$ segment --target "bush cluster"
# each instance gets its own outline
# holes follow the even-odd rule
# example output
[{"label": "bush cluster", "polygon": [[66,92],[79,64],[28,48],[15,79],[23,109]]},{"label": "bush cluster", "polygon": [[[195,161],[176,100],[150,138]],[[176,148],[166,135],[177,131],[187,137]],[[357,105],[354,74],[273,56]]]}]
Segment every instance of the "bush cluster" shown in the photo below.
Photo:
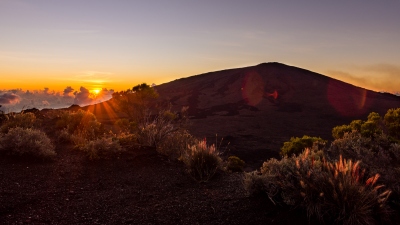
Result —
[{"label": "bush cluster", "polygon": [[253,193],[261,192],[266,193],[271,200],[276,204],[290,205],[296,207],[300,207],[307,211],[308,217],[315,217],[322,223],[347,224],[376,224],[384,222],[387,220],[389,213],[388,207],[386,203],[391,192],[387,190],[377,183],[380,174],[376,174],[368,178],[364,174],[364,170],[360,168],[359,162],[355,162],[341,158],[336,162],[332,162],[326,161],[321,151],[311,151],[308,149],[298,156],[285,157],[281,160],[271,159],[264,163],[260,173],[249,173],[245,175],[244,183],[247,190]]},{"label": "bush cluster", "polygon": [[0,138],[0,151],[8,155],[23,156],[30,156],[43,159],[48,159],[56,155],[55,149],[51,141],[44,132],[35,129],[27,128],[16,127],[9,130],[7,134]]},{"label": "bush cluster", "polygon": [[166,136],[165,137],[157,147],[157,151],[161,154],[174,158],[178,159],[179,158],[184,154],[188,147],[189,146],[193,146],[197,142],[196,138],[191,135],[187,130],[183,129],[179,129],[173,132],[172,132]]},{"label": "bush cluster", "polygon": [[90,140],[94,140],[102,134],[101,123],[98,122],[95,115],[88,111],[78,110],[77,112],[73,112],[67,111],[62,112],[58,119],[56,123],[56,127],[61,130],[65,129],[70,135],[76,136],[71,139],[74,140],[75,144],[81,144],[82,141]]},{"label": "bush cluster", "polygon": [[[386,114],[383,120],[378,113],[370,113],[366,121],[354,120],[348,125],[337,126],[331,131],[335,139],[329,147],[325,146],[325,141],[318,145],[322,141],[306,136],[299,138],[292,138],[289,142],[285,142],[281,150],[282,159],[271,159],[265,162],[259,171],[244,174],[244,185],[249,194],[264,193],[276,204],[293,206],[303,208],[310,217],[315,217],[322,223],[345,224],[379,224],[386,223],[389,216],[389,203],[397,203],[400,196],[400,147],[399,143],[400,125],[400,109],[391,109]],[[305,148],[307,148],[304,152],[295,156]],[[308,148],[312,146],[312,151]]]},{"label": "bush cluster", "polygon": [[396,109],[389,109],[385,115],[383,119],[379,114],[375,112],[371,112],[368,116],[367,121],[357,120],[352,121],[349,125],[343,125],[334,127],[332,131],[332,135],[334,139],[338,139],[343,138],[345,133],[349,133],[353,131],[360,133],[363,137],[367,137],[372,138],[377,135],[384,133],[391,139],[398,142],[400,141],[400,108]]},{"label": "bush cluster", "polygon": [[236,156],[229,156],[227,162],[227,168],[229,171],[236,172],[242,172],[244,168],[245,164],[245,162],[238,157]]},{"label": "bush cluster", "polygon": [[398,179],[400,176],[400,153],[399,144],[393,143],[387,135],[383,134],[376,134],[372,137],[366,137],[356,131],[344,134],[343,138],[333,141],[330,147],[327,151],[328,156],[332,159],[337,159],[342,154],[344,157],[359,161],[364,168],[368,168],[367,174],[372,175],[378,172],[381,176],[380,179],[386,186],[392,190],[395,197],[400,197],[400,180]]},{"label": "bush cluster", "polygon": [[187,167],[189,174],[196,180],[202,182],[206,182],[210,180],[215,174],[220,167],[222,160],[219,155],[219,153],[214,144],[210,146],[206,144],[206,140],[202,140],[204,141],[199,141],[194,145],[188,147],[185,153],[182,158]]},{"label": "bush cluster", "polygon": [[312,137],[305,135],[301,138],[297,137],[292,137],[289,142],[284,142],[284,144],[281,150],[280,154],[283,156],[290,156],[294,154],[297,155],[301,153],[307,148],[311,148],[314,144],[315,143],[320,145],[324,145],[327,141],[322,139],[318,137]]},{"label": "bush cluster", "polygon": [[86,153],[90,160],[91,159],[106,159],[111,158],[116,156],[123,151],[118,141],[112,138],[103,137],[95,140],[89,141],[85,146],[84,144],[83,149]]},{"label": "bush cluster", "polygon": [[31,113],[11,113],[4,116],[5,118],[2,125],[1,124],[0,131],[2,133],[7,133],[10,129],[18,127],[25,128],[33,128],[35,124],[36,120],[36,118],[35,114]]}]

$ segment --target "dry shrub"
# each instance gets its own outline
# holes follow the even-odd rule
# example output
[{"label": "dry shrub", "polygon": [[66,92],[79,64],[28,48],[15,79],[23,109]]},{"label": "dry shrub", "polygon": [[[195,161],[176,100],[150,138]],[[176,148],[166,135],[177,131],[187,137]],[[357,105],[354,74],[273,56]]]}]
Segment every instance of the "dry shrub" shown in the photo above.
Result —
[{"label": "dry shrub", "polygon": [[162,110],[155,116],[147,115],[143,121],[138,125],[138,135],[139,143],[145,145],[149,146],[156,147],[169,135],[174,132],[180,129],[173,123],[173,119],[168,115],[170,115],[169,111]]},{"label": "dry shrub", "polygon": [[306,210],[308,216],[317,218],[321,223],[344,224],[377,224],[385,222],[389,218],[387,200],[391,192],[384,189],[382,185],[376,184],[380,174],[376,174],[367,179],[358,162],[354,163],[353,161],[340,158],[338,162],[332,163],[324,160],[322,152],[312,151],[307,150],[298,156],[289,158],[285,157],[281,160],[272,159],[264,163],[260,174],[254,173],[245,175],[245,188],[251,193],[265,192],[268,196],[275,204],[288,205],[295,207],[300,207]]},{"label": "dry shrub", "polygon": [[231,156],[229,157],[228,158],[227,165],[227,169],[233,172],[242,172],[244,168],[245,164],[245,162],[238,157],[236,156]]},{"label": "dry shrub", "polygon": [[335,140],[327,151],[331,159],[338,159],[339,155],[343,155],[343,157],[351,159],[355,161],[361,161],[360,166],[368,168],[366,176],[372,176],[377,173],[381,174],[380,181],[393,191],[393,199],[400,198],[400,182],[398,178],[400,177],[400,149],[398,144],[392,143],[390,137],[384,134],[376,135],[372,137],[364,137],[359,132],[353,131],[354,132],[344,134],[343,138]]},{"label": "dry shrub", "polygon": [[182,158],[187,167],[189,174],[196,180],[202,182],[207,182],[213,177],[220,166],[222,161],[216,148],[215,145],[207,146],[206,141],[204,140],[202,141],[198,141],[195,145],[189,146]]},{"label": "dry shrub", "polygon": [[172,158],[180,158],[185,152],[188,146],[192,146],[196,143],[196,139],[186,130],[178,130],[176,131],[171,133],[165,137],[157,147],[157,151],[162,154],[168,156]]},{"label": "dry shrub", "polygon": [[31,113],[18,113],[20,114],[14,113],[9,113],[11,114],[7,114],[7,118],[0,128],[0,132],[3,133],[7,133],[10,129],[18,127],[25,128],[33,128],[35,124],[36,120],[36,118],[35,114]]},{"label": "dry shrub", "polygon": [[95,115],[88,111],[79,110],[76,112],[64,111],[60,114],[56,123],[56,127],[59,129],[66,129],[69,134],[73,135],[82,139],[89,140],[94,140],[102,134],[101,123],[98,122]]},{"label": "dry shrub", "polygon": [[58,143],[73,143],[72,136],[73,135],[69,134],[67,129],[65,129],[61,130],[58,134],[57,139]]},{"label": "dry shrub", "polygon": [[128,133],[122,132],[124,133],[120,133],[117,137],[118,141],[119,142],[121,146],[128,147],[132,147],[136,144],[134,143],[138,143],[138,138],[136,134]]},{"label": "dry shrub", "polygon": [[[269,190],[265,189],[267,185],[263,182],[266,181],[265,177],[260,173],[257,171],[251,171],[253,172],[244,173],[243,178],[243,185],[245,190],[247,191],[248,195],[253,196],[267,193]],[[273,201],[272,198],[271,201]]]},{"label": "dry shrub", "polygon": [[30,156],[43,159],[48,159],[56,155],[53,145],[50,140],[45,133],[39,130],[28,128],[26,129],[19,127],[15,128],[11,128],[0,140],[1,151],[8,155],[23,156]]},{"label": "dry shrub", "polygon": [[[338,224],[381,224],[387,222],[389,215],[388,207],[386,204],[391,192],[391,191],[383,189],[384,185],[378,185],[377,182],[380,175],[376,174],[365,180],[365,174],[364,170],[360,169],[359,162],[354,162],[347,160],[341,158],[336,163],[324,162],[323,167],[323,173],[316,176],[316,179],[312,181],[317,188],[316,190],[320,191],[319,196],[323,199],[318,199],[317,203],[322,202],[322,205],[314,204],[317,207],[309,207],[306,201],[307,210],[310,215],[315,215],[322,221],[334,221]],[[302,186],[302,190],[309,191],[306,181]],[[311,200],[310,203],[316,203]]]},{"label": "dry shrub", "polygon": [[113,140],[115,139],[108,137],[104,137],[99,139],[93,140],[89,142],[81,148],[87,153],[87,154],[90,159],[104,159],[111,158],[116,156],[123,151],[123,150],[117,140]]}]

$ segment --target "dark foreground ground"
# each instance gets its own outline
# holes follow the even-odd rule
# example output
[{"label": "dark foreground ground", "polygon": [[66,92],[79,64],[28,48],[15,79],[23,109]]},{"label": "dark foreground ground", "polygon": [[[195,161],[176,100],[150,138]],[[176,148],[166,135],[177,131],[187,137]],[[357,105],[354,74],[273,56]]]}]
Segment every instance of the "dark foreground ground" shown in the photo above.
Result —
[{"label": "dark foreground ground", "polygon": [[220,173],[212,180],[207,183],[197,183],[185,173],[185,167],[179,162],[170,160],[150,149],[144,149],[132,150],[118,159],[98,161],[89,161],[79,152],[71,150],[71,146],[65,146],[58,150],[57,158],[51,162],[32,162],[0,157],[0,224],[231,224],[308,224],[305,214],[297,211],[275,207],[267,198],[259,197],[248,197],[242,187],[241,174],[237,173]]}]

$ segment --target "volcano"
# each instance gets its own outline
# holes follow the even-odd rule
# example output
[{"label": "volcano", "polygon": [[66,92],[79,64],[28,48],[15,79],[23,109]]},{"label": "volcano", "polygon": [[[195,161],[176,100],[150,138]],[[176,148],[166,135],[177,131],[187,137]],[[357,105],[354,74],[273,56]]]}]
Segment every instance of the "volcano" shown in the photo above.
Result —
[{"label": "volcano", "polygon": [[216,136],[219,142],[223,137],[225,143],[230,142],[229,146],[230,154],[234,154],[249,161],[258,160],[262,161],[272,156],[277,156],[280,148],[284,141],[288,141],[291,137],[304,135],[315,136],[330,140],[332,128],[338,125],[346,124],[355,119],[366,120],[369,112],[377,112],[383,117],[388,109],[400,107],[400,97],[386,93],[379,93],[359,87],[313,72],[303,69],[278,63],[263,63],[255,66],[212,72],[180,79],[160,85],[156,87],[161,99],[171,102],[176,111],[184,106],[189,106],[189,113],[192,123],[190,130],[195,136],[215,140]]}]

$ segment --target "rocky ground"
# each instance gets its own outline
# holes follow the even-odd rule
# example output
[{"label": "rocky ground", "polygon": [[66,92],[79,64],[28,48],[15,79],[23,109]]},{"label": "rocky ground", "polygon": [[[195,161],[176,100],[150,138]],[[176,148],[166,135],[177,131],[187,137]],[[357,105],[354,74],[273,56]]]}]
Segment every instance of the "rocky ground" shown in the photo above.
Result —
[{"label": "rocky ground", "polygon": [[241,174],[221,172],[212,180],[206,183],[199,183],[193,180],[185,171],[184,165],[177,161],[172,161],[165,157],[158,154],[152,149],[132,149],[117,159],[96,161],[90,161],[80,152],[72,150],[72,146],[60,146],[56,149],[58,154],[55,160],[50,162],[35,162],[4,157],[0,158],[0,224],[295,224],[308,224],[305,214],[299,211],[276,207],[265,197],[248,197],[243,187]]}]

